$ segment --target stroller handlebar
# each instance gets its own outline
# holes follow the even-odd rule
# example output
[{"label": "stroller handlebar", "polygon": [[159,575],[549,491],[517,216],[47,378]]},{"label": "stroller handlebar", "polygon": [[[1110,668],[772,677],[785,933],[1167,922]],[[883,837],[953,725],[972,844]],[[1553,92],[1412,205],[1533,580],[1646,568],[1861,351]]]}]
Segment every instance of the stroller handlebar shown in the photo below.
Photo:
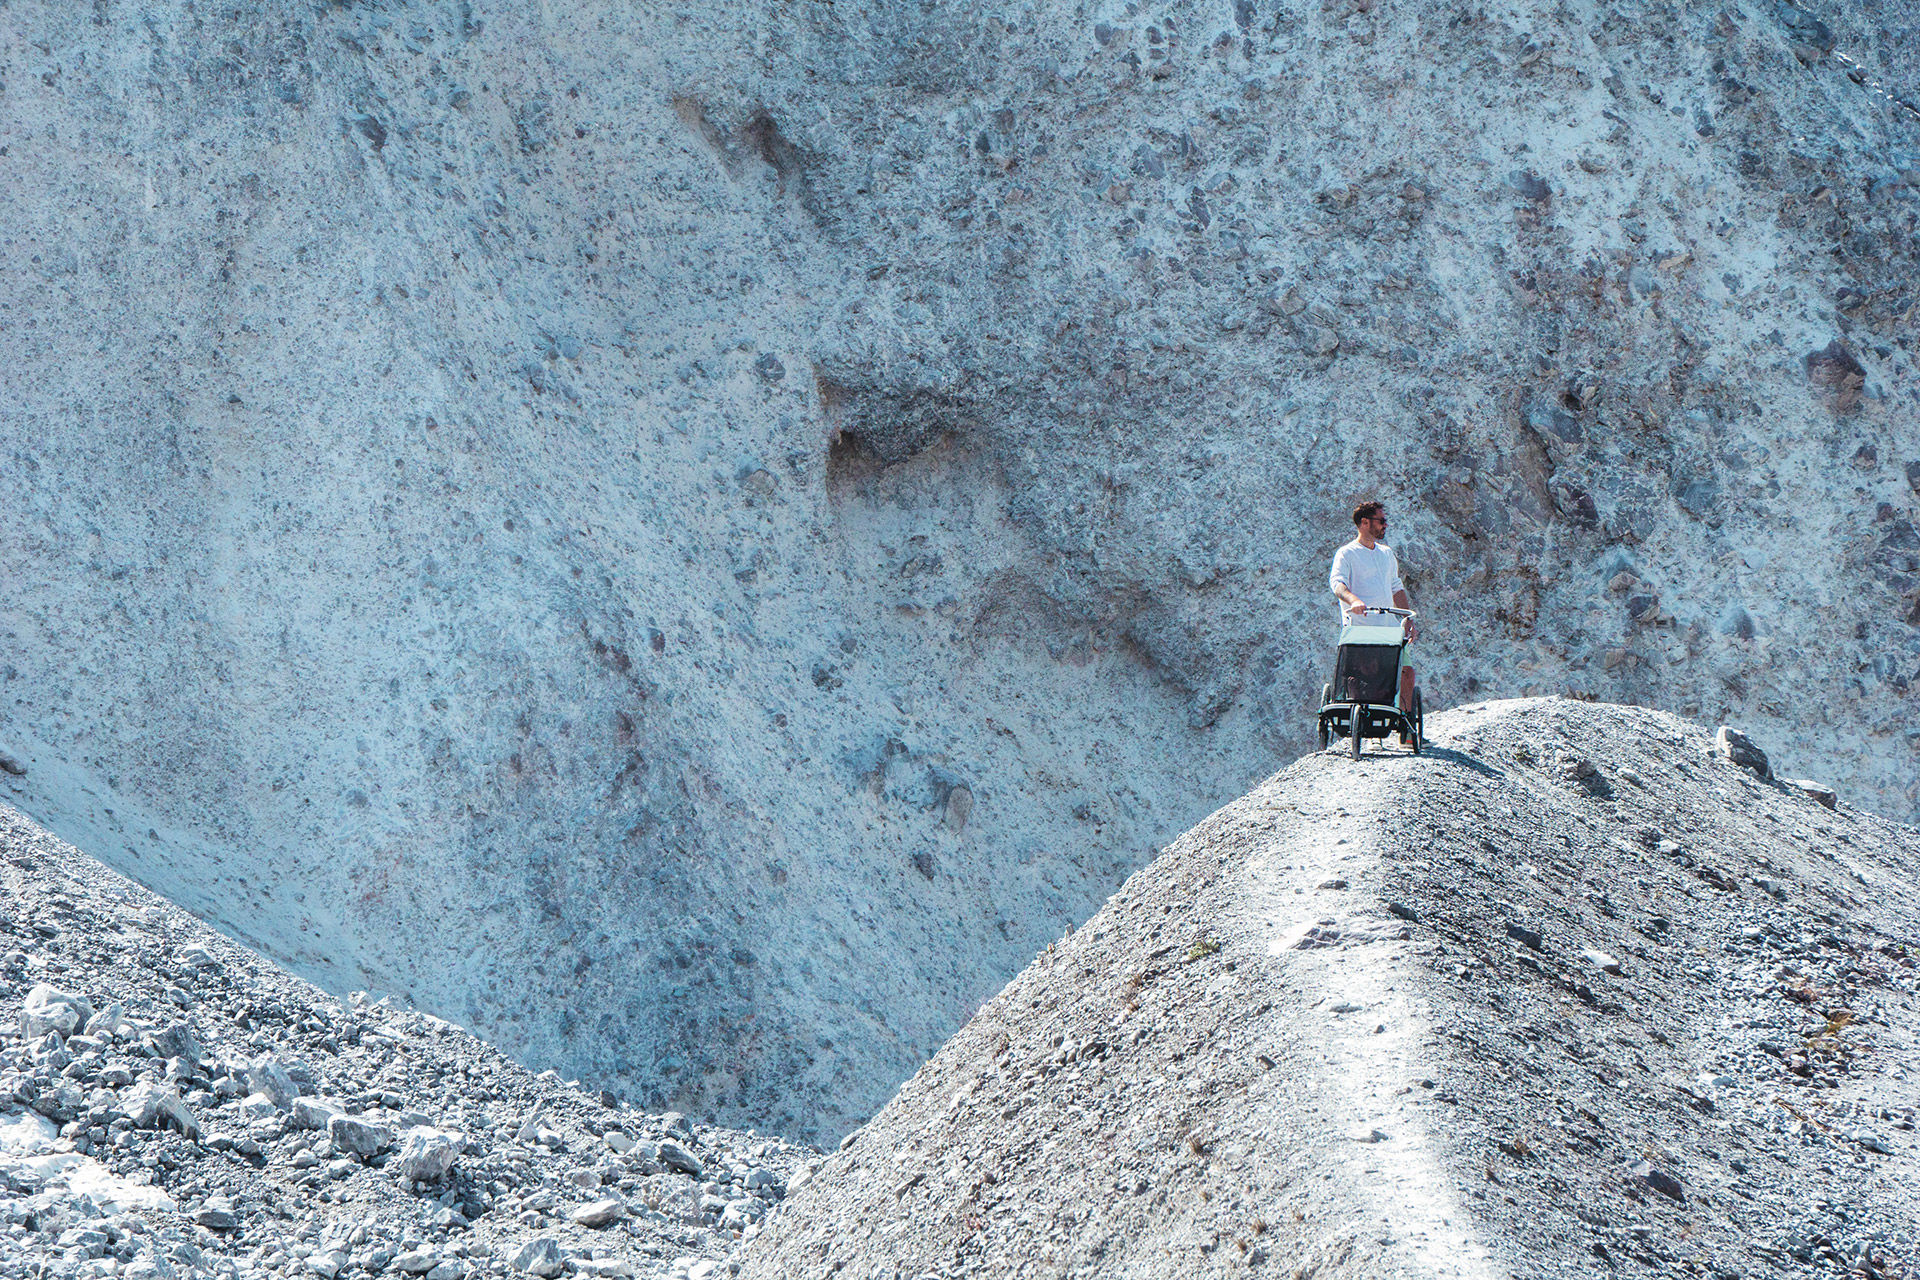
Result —
[{"label": "stroller handlebar", "polygon": [[1364,606],[1357,610],[1349,610],[1349,612],[1362,614],[1373,613],[1389,614],[1404,618],[1411,619],[1418,616],[1416,611],[1386,606]]}]

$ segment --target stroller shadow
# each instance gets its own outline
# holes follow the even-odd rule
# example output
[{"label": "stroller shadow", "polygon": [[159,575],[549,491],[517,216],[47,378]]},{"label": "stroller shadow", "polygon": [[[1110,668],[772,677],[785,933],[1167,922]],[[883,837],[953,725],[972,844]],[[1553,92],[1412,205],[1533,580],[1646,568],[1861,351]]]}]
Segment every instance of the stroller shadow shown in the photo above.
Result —
[{"label": "stroller shadow", "polygon": [[1499,778],[1504,776],[1503,772],[1478,758],[1466,753],[1428,743],[1422,743],[1422,758],[1431,758],[1464,768],[1483,777]]},{"label": "stroller shadow", "polygon": [[[1419,757],[1405,750],[1393,749],[1386,751],[1367,750],[1360,757],[1358,763],[1384,759],[1431,760],[1462,768],[1487,778],[1503,778],[1503,772],[1475,756],[1424,741]],[[1342,750],[1341,744],[1337,742],[1326,750],[1337,754]]]}]

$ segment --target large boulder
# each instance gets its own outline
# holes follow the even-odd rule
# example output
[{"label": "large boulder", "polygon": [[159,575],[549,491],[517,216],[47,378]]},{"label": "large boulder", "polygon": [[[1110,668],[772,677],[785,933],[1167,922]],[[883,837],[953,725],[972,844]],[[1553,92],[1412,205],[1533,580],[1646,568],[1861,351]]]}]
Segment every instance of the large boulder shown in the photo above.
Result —
[{"label": "large boulder", "polygon": [[463,1144],[462,1135],[442,1131],[426,1126],[414,1126],[402,1135],[399,1146],[387,1167],[393,1175],[403,1181],[437,1182],[452,1170]]},{"label": "large boulder", "polygon": [[393,1144],[394,1134],[390,1128],[360,1117],[345,1115],[334,1115],[326,1125],[329,1137],[337,1148],[364,1160],[373,1157]]},{"label": "large boulder", "polygon": [[284,1065],[270,1055],[262,1055],[246,1066],[244,1075],[249,1086],[255,1092],[266,1095],[279,1110],[290,1110],[301,1093]]},{"label": "large boulder", "polygon": [[65,1038],[83,1028],[93,1015],[93,1006],[83,995],[62,990],[46,983],[40,983],[31,988],[24,999],[20,1019],[21,1035],[29,1040],[53,1033]]},{"label": "large boulder", "polygon": [[1719,757],[1739,766],[1749,769],[1763,777],[1771,777],[1771,770],[1767,754],[1746,733],[1723,724],[1717,731],[1713,741],[1713,752]]},{"label": "large boulder", "polygon": [[151,1129],[171,1128],[190,1138],[198,1138],[200,1126],[180,1095],[172,1086],[149,1081],[134,1085],[122,1096],[121,1106],[136,1127]]}]

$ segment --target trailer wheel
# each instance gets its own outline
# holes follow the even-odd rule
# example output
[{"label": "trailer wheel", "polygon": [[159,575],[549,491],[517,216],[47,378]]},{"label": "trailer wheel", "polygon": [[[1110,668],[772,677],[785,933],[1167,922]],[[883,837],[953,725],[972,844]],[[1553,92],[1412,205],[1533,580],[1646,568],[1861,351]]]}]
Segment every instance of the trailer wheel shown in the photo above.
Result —
[{"label": "trailer wheel", "polygon": [[1363,732],[1366,718],[1362,707],[1356,704],[1352,712],[1350,746],[1350,757],[1357,760],[1361,757],[1363,738]]},{"label": "trailer wheel", "polygon": [[1421,691],[1417,687],[1413,692],[1409,719],[1411,730],[1411,746],[1413,754],[1420,755],[1424,744],[1424,721]]}]

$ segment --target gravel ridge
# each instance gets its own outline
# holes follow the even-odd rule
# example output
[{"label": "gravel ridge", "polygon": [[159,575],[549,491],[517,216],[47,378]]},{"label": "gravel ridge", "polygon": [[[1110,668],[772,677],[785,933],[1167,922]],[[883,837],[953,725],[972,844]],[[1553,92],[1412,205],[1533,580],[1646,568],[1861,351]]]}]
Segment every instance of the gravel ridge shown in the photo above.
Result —
[{"label": "gravel ridge", "polygon": [[1482,703],[1433,716],[1427,754],[1309,755],[1193,828],[988,1003],[743,1251],[743,1276],[1311,1276],[1912,1275],[1920,1265],[1914,1120],[1919,833],[1734,762],[1706,731],[1663,713],[1554,698]]},{"label": "gravel ridge", "polygon": [[1424,625],[1419,669],[1440,703],[1547,691],[1663,707],[1813,754],[1861,806],[1920,820],[1920,350],[1920,117],[1920,4],[1907,0],[1201,3],[737,4],[16,0],[0,6],[0,243],[19,248],[0,284],[11,343],[0,461],[0,799],[332,991],[372,986],[476,1029],[515,1056],[665,1109],[837,1143],[1034,955],[1181,832],[1306,747],[1335,617],[1325,575],[1356,500],[1378,496]]},{"label": "gravel ridge", "polygon": [[819,1153],[775,1138],[636,1111],[549,1072],[534,1074],[454,1024],[357,993],[344,1002],[289,974],[0,805],[0,1222],[0,1276],[361,1279],[376,1276],[463,1280],[502,1275],[703,1277],[724,1273],[727,1255],[818,1162]]}]

